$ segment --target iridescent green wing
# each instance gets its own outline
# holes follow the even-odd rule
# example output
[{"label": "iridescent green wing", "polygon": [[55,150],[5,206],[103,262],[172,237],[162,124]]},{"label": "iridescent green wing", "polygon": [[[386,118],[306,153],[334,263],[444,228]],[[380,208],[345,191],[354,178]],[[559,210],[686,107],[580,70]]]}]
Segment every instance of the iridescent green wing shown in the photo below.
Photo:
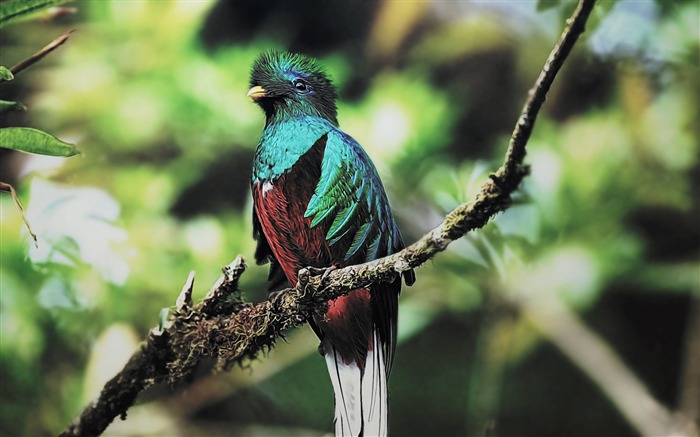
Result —
[{"label": "iridescent green wing", "polygon": [[339,261],[348,261],[359,262],[372,260],[395,252],[403,247],[400,234],[393,218],[385,192],[376,170],[366,153],[356,141],[339,130],[333,129],[328,133],[321,170],[321,176],[318,184],[305,212],[305,217],[312,217],[311,227],[322,225],[327,226],[326,239],[331,251]]}]

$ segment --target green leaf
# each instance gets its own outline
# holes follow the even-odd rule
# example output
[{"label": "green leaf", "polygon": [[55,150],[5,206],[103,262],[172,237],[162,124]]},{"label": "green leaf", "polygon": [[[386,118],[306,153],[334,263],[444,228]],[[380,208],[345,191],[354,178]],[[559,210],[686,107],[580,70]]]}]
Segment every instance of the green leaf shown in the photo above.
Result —
[{"label": "green leaf", "polygon": [[6,0],[0,2],[0,28],[12,22],[27,18],[32,14],[46,8],[59,5],[66,2],[66,0]]},{"label": "green leaf", "polygon": [[69,143],[64,142],[49,134],[32,128],[14,127],[0,129],[0,147],[15,150],[31,153],[54,156],[70,157],[80,153],[74,145]]},{"label": "green leaf", "polygon": [[3,113],[7,111],[14,110],[26,110],[26,108],[22,103],[14,101],[10,101],[0,100],[0,113]]},{"label": "green leaf", "polygon": [[10,70],[3,66],[0,66],[0,78],[7,81],[14,79],[14,75],[13,74]]}]

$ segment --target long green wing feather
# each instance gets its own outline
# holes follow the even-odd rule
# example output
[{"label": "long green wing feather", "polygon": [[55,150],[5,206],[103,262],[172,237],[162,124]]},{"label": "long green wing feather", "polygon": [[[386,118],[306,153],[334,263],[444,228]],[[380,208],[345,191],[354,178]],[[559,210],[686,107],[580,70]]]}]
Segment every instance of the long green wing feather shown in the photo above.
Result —
[{"label": "long green wing feather", "polygon": [[376,170],[366,153],[356,141],[338,129],[332,129],[328,134],[321,170],[321,177],[305,213],[305,217],[313,217],[311,226],[317,226],[323,222],[330,223],[326,236],[330,246],[334,246],[343,241],[344,261],[361,254],[360,260],[371,260],[394,252],[402,248],[401,240],[394,220],[391,213],[386,195]]}]

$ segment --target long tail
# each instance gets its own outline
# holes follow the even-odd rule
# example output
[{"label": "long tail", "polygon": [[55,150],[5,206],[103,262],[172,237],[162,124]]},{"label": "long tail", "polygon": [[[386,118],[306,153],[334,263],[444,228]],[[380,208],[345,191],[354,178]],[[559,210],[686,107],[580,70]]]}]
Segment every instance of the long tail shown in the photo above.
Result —
[{"label": "long tail", "polygon": [[387,372],[384,356],[384,349],[376,329],[373,329],[373,348],[367,354],[364,369],[355,362],[346,363],[333,347],[327,350],[325,356],[335,395],[335,436],[363,436],[367,437],[386,436],[388,432],[388,405]]}]

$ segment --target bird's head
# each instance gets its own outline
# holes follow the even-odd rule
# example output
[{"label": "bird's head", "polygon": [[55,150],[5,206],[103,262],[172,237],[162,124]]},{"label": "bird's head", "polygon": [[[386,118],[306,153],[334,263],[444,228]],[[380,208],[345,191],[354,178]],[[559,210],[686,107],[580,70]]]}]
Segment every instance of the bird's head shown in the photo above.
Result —
[{"label": "bird's head", "polygon": [[280,120],[286,117],[309,115],[325,118],[337,126],[336,92],[332,83],[316,60],[305,55],[282,52],[270,51],[262,54],[255,62],[252,69],[249,95],[265,112],[268,123],[274,120]]}]

